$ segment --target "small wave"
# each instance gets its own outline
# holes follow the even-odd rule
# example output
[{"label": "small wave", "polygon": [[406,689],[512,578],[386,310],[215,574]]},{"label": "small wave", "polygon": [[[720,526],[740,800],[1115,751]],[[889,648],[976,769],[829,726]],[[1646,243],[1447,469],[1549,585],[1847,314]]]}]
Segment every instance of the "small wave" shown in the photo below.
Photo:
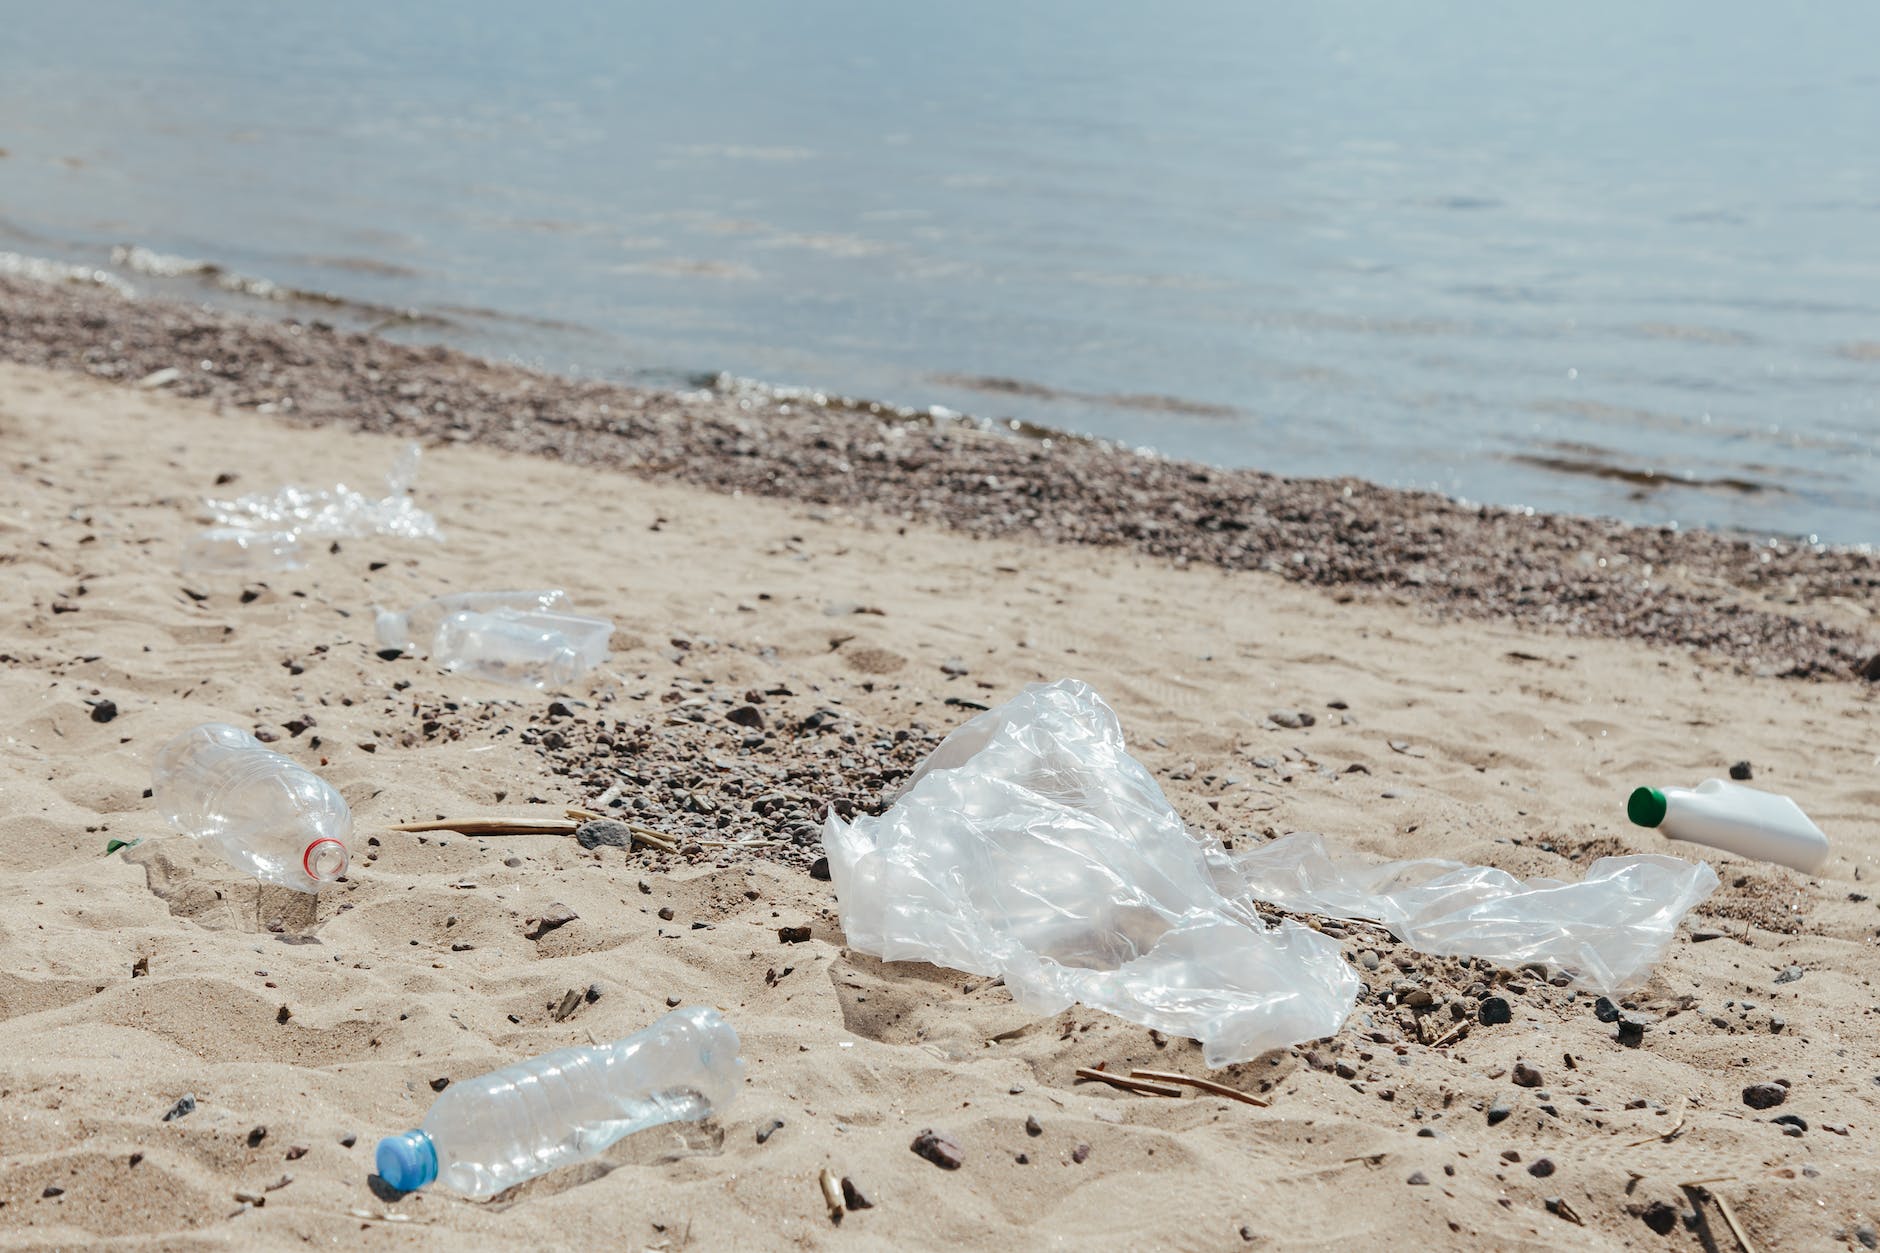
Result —
[{"label": "small wave", "polygon": [[1786,494],[1785,489],[1776,484],[1729,476],[1710,478],[1685,477],[1630,467],[1591,457],[1529,453],[1509,454],[1510,461],[1560,473],[1630,483],[1643,494],[1666,488],[1680,488],[1757,495],[1768,493]]},{"label": "small wave", "polygon": [[937,383],[969,390],[1058,402],[1073,402],[1140,411],[1168,413],[1194,417],[1233,419],[1246,416],[1244,411],[1232,406],[1155,393],[1098,393],[1056,388],[1030,381],[996,376],[939,374],[931,377]]},{"label": "small wave", "polygon": [[21,278],[49,284],[76,283],[109,288],[126,297],[135,296],[134,288],[120,276],[107,270],[53,261],[17,253],[0,251],[0,276]]},{"label": "small wave", "polygon": [[394,324],[448,326],[448,320],[410,308],[357,300],[330,293],[293,287],[228,269],[219,263],[163,253],[134,244],[113,246],[111,253],[111,264],[125,270],[159,279],[193,279],[237,295],[277,303],[311,305],[341,311],[381,325]]}]

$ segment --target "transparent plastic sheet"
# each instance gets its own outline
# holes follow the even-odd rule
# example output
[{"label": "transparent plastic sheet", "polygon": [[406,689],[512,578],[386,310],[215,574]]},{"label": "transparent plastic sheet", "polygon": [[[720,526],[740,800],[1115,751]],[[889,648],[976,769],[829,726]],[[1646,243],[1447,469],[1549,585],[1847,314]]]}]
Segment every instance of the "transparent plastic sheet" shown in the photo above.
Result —
[{"label": "transparent plastic sheet", "polygon": [[919,960],[1003,979],[1019,1004],[1044,1015],[1077,1002],[1202,1042],[1210,1066],[1246,1060],[1270,1048],[1335,1034],[1353,1006],[1358,980],[1332,941],[1291,921],[1267,930],[1255,911],[1255,901],[1384,923],[1417,948],[1514,964],[1542,960],[1606,991],[1640,978],[1663,952],[1683,915],[1717,885],[1710,867],[1658,856],[1601,859],[1580,884],[1516,880],[1494,869],[1431,861],[1362,866],[1334,863],[1316,836],[1294,836],[1234,858],[1211,836],[1189,832],[1146,770],[1127,754],[1115,715],[1086,684],[1066,680],[1028,688],[1015,699],[966,723],[939,745],[886,814],[825,824],[825,844],[849,945],[886,960]]},{"label": "transparent plastic sheet", "polygon": [[383,535],[409,539],[442,540],[435,518],[415,505],[409,494],[415,481],[422,449],[414,442],[401,451],[386,479],[386,495],[376,499],[342,483],[329,488],[310,489],[288,484],[272,493],[254,493],[227,500],[206,500],[209,514],[222,526],[291,532],[305,539],[318,540]]},{"label": "transparent plastic sheet", "polygon": [[1293,834],[1231,858],[1251,898],[1297,911],[1379,923],[1417,950],[1443,956],[1480,957],[1508,966],[1539,962],[1595,991],[1610,994],[1642,982],[1667,948],[1684,916],[1719,885],[1710,866],[1658,854],[1599,858],[1577,884],[1544,878],[1518,880],[1502,870],[1434,859],[1369,864],[1333,859],[1317,834]]},{"label": "transparent plastic sheet", "polygon": [[1333,941],[1293,922],[1269,931],[1246,904],[1230,899],[1231,869],[1217,843],[1191,837],[1149,773],[1126,753],[1118,720],[1086,684],[1066,681],[1031,687],[1008,704],[974,718],[938,747],[894,806],[883,816],[826,823],[825,842],[849,946],[887,960],[919,960],[1003,979],[1018,1003],[1043,1015],[1080,1002],[1146,1026],[1201,1040],[1210,1066],[1249,1059],[1268,1049],[1336,1033],[1354,1004],[1358,980]]}]

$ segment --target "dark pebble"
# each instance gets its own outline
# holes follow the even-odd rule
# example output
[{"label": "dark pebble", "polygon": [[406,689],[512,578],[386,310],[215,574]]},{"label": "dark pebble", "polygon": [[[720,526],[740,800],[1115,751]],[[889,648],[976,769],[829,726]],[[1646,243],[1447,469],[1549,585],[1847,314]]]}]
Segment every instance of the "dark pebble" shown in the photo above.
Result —
[{"label": "dark pebble", "polygon": [[285,1153],[285,1160],[292,1161],[297,1160],[305,1156],[309,1150],[307,1146],[295,1145],[288,1148]]},{"label": "dark pebble", "polygon": [[845,1206],[849,1211],[855,1211],[873,1208],[873,1203],[853,1182],[851,1178],[845,1176],[841,1180],[841,1190]]},{"label": "dark pebble", "polygon": [[632,832],[625,824],[609,819],[599,819],[582,823],[576,830],[575,837],[582,847],[588,849],[604,846],[628,849],[632,847]]},{"label": "dark pebble", "polygon": [[807,942],[811,939],[811,928],[805,925],[787,926],[778,928],[779,942],[791,944]]},{"label": "dark pebble", "polygon": [[1430,1181],[1423,1171],[1419,1170],[1412,1173],[1406,1181],[1409,1186],[1428,1186]]},{"label": "dark pebble", "polygon": [[1783,969],[1775,978],[1774,983],[1783,984],[1799,981],[1804,977],[1804,970],[1798,966],[1790,966]]},{"label": "dark pebble", "polygon": [[376,651],[376,656],[382,660],[387,661],[397,661],[402,655],[402,650],[394,648],[389,648]]},{"label": "dark pebble", "polygon": [[831,877],[828,859],[825,855],[816,859],[810,864],[809,875],[813,880],[824,881],[829,881]]},{"label": "dark pebble", "polygon": [[1782,1104],[1786,1101],[1788,1090],[1780,1084],[1765,1082],[1748,1085],[1742,1090],[1741,1099],[1745,1105],[1758,1110],[1772,1108]]},{"label": "dark pebble", "polygon": [[106,699],[99,701],[92,706],[90,716],[92,721],[99,723],[110,723],[118,714],[119,710],[114,701]]},{"label": "dark pebble", "polygon": [[1615,1038],[1623,1047],[1636,1048],[1642,1045],[1647,1024],[1644,1020],[1627,1015],[1619,1021]]},{"label": "dark pebble", "polygon": [[1482,1001],[1478,1010],[1479,1021],[1484,1025],[1500,1025],[1509,1023],[1512,1019],[1511,1004],[1505,997],[1491,996]]},{"label": "dark pebble", "polygon": [[340,1137],[339,1142],[343,1148],[351,1148],[356,1145],[358,1138],[356,1134],[348,1132]]},{"label": "dark pebble", "polygon": [[1519,1086],[1531,1088],[1536,1088],[1541,1086],[1543,1082],[1543,1077],[1540,1071],[1526,1062],[1517,1062],[1512,1073],[1512,1081]]},{"label": "dark pebble", "polygon": [[743,705],[733,709],[726,714],[727,719],[735,724],[755,729],[760,729],[765,725],[762,713],[754,705]]},{"label": "dark pebble", "polygon": [[163,1117],[162,1121],[170,1121],[184,1117],[194,1112],[197,1107],[197,1102],[193,1094],[186,1094],[177,1101],[173,1106]]},{"label": "dark pebble", "polygon": [[1595,1001],[1594,1008],[1595,1015],[1600,1022],[1607,1023],[1617,1022],[1621,1016],[1621,1012],[1617,1005],[1608,997],[1602,996]]},{"label": "dark pebble", "polygon": [[657,915],[661,920],[668,921],[672,921],[675,915],[674,911],[671,906],[662,907],[657,911]]},{"label": "dark pebble", "polygon": [[64,1189],[56,1185],[47,1185],[42,1192],[42,1197],[49,1198],[54,1198],[63,1195]]},{"label": "dark pebble", "polygon": [[1490,1105],[1486,1112],[1486,1121],[1489,1126],[1495,1126],[1510,1117],[1513,1111],[1511,1107],[1497,1100]]},{"label": "dark pebble", "polygon": [[923,1129],[913,1140],[910,1146],[913,1152],[940,1167],[949,1170],[959,1169],[963,1162],[963,1151],[957,1140],[947,1133],[930,1129]]},{"label": "dark pebble", "polygon": [[1744,760],[1733,764],[1728,768],[1731,779],[1739,781],[1749,781],[1753,776],[1752,767],[1750,761]]},{"label": "dark pebble", "polygon": [[1537,1178],[1546,1178],[1555,1173],[1556,1168],[1554,1163],[1549,1158],[1543,1157],[1537,1159],[1527,1167],[1527,1173]]},{"label": "dark pebble", "polygon": [[1088,1159],[1092,1148],[1086,1143],[1079,1143],[1072,1151],[1071,1158],[1074,1163],[1081,1164]]},{"label": "dark pebble", "polygon": [[1639,1215],[1649,1229],[1659,1236],[1668,1236],[1675,1228],[1678,1221],[1678,1210],[1663,1200],[1650,1202]]},{"label": "dark pebble", "polygon": [[434,1092],[441,1092],[449,1086],[451,1081],[448,1077],[438,1077],[429,1081],[429,1085]]},{"label": "dark pebble", "polygon": [[1025,1127],[1026,1133],[1030,1136],[1035,1137],[1040,1136],[1043,1131],[1042,1125],[1035,1115],[1031,1115],[1026,1118]]},{"label": "dark pebble", "polygon": [[248,1147],[253,1148],[257,1147],[264,1141],[268,1134],[268,1129],[265,1125],[253,1127],[247,1135],[246,1140]]},{"label": "dark pebble", "polygon": [[1786,1134],[1800,1136],[1809,1129],[1806,1121],[1798,1115],[1786,1114],[1774,1118],[1770,1120],[1774,1125],[1784,1126]]},{"label": "dark pebble", "polygon": [[758,1128],[755,1133],[755,1142],[761,1145],[765,1143],[774,1133],[785,1125],[782,1119],[772,1119],[766,1124]]},{"label": "dark pebble", "polygon": [[600,984],[596,982],[589,985],[584,995],[585,1001],[590,1004],[597,1002],[603,994],[603,990]]}]

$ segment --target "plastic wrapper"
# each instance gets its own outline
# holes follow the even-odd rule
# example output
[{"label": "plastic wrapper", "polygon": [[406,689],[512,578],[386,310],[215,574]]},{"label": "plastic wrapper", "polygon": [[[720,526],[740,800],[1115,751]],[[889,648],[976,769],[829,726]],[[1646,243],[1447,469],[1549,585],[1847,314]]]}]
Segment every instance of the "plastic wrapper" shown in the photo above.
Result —
[{"label": "plastic wrapper", "polygon": [[432,515],[416,506],[409,494],[416,478],[421,449],[414,442],[400,454],[386,480],[386,495],[374,498],[344,484],[315,489],[289,485],[271,493],[254,493],[227,500],[207,500],[208,513],[221,525],[248,529],[292,532],[303,539],[320,540],[381,535],[412,539],[440,540],[442,536]]},{"label": "plastic wrapper", "polygon": [[1333,861],[1317,836],[1294,836],[1234,857],[1209,835],[1188,831],[1148,772],[1127,753],[1116,716],[1086,684],[1069,680],[1029,687],[1011,702],[968,721],[937,747],[885,814],[825,826],[825,844],[849,946],[889,961],[918,960],[1003,979],[1019,1005],[1044,1015],[1077,1002],[1202,1042],[1208,1064],[1218,1066],[1338,1031],[1354,1003],[1358,980],[1332,940],[1289,921],[1269,930],[1256,914],[1257,902],[1382,923],[1418,949],[1508,963],[1547,962],[1607,992],[1638,980],[1661,955],[1682,917],[1717,885],[1710,867],[1658,855],[1601,859],[1578,884],[1516,879],[1498,870],[1433,860],[1364,866]]},{"label": "plastic wrapper", "polygon": [[1004,706],[975,717],[938,747],[888,813],[847,823],[830,817],[824,840],[849,946],[887,960],[918,960],[1003,979],[1019,1005],[1044,1015],[1079,1002],[1149,1027],[1199,1039],[1211,1066],[1252,1058],[1265,1050],[1335,1033],[1353,1006],[1359,981],[1333,941],[1294,923],[1266,929],[1248,905],[1230,899],[1231,867],[1216,843],[1191,837],[1149,773],[1127,753],[1115,715],[1081,682],[1033,686]]},{"label": "plastic wrapper", "polygon": [[1504,965],[1541,963],[1598,992],[1610,994],[1643,981],[1671,941],[1682,918],[1719,885],[1712,867],[1659,854],[1598,858],[1578,883],[1542,878],[1519,880],[1501,870],[1436,859],[1369,864],[1333,859],[1319,836],[1300,832],[1233,857],[1250,897],[1297,911],[1379,923],[1413,948],[1436,955],[1485,958]]}]

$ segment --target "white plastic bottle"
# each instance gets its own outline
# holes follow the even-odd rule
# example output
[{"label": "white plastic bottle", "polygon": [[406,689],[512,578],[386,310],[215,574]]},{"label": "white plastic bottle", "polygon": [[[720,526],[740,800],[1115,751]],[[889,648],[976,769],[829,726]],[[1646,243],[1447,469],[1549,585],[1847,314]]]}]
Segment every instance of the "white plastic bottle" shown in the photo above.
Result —
[{"label": "white plastic bottle", "polygon": [[548,1171],[593,1157],[629,1134],[669,1122],[701,1120],[729,1106],[739,1091],[744,1071],[736,1032],[715,1008],[690,1007],[672,1012],[644,1030],[609,1045],[560,1049],[451,1086],[437,1099],[418,1129],[381,1139],[376,1152],[376,1173],[393,1188],[411,1192],[436,1180],[469,1197],[487,1197]]},{"label": "white plastic bottle", "polygon": [[1746,857],[1783,865],[1812,874],[1828,859],[1828,839],[1792,799],[1713,777],[1692,789],[1639,787],[1629,796],[1628,816],[1636,825],[1657,829],[1669,839],[1701,844]]},{"label": "white plastic bottle", "polygon": [[438,626],[431,648],[431,658],[447,669],[492,681],[541,689],[567,687],[605,660],[613,629],[611,621],[543,611],[520,612],[506,609],[487,613],[462,612],[451,615]]},{"label": "white plastic bottle", "polygon": [[439,625],[448,617],[461,612],[487,613],[503,609],[522,611],[543,610],[568,610],[572,605],[565,590],[556,588],[520,591],[463,592],[434,597],[421,603],[405,614],[380,609],[376,610],[376,632],[380,648],[408,651],[415,646],[430,646]]},{"label": "white plastic bottle", "polygon": [[158,752],[153,773],[153,800],[159,812],[175,829],[209,843],[231,863],[264,882],[310,893],[346,874],[351,818],[346,801],[330,784],[291,759],[268,749],[251,735],[230,725],[203,724],[173,739]]}]

